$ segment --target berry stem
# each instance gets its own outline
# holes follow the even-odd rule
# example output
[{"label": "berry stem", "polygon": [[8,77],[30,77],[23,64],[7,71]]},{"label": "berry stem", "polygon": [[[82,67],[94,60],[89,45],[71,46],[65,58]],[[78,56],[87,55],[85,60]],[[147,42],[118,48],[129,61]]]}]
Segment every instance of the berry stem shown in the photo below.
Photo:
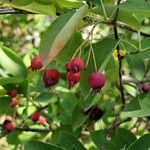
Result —
[{"label": "berry stem", "polygon": [[94,52],[92,45],[90,45],[90,51],[91,51],[94,63],[95,72],[99,71],[98,70],[96,62],[96,60]]},{"label": "berry stem", "polygon": [[[125,104],[124,91],[123,87],[122,76],[122,59],[120,59],[120,58],[118,54],[118,72],[119,83],[120,89],[119,87],[120,91],[120,93],[123,107]],[[116,24],[119,11],[119,6],[116,11],[116,16],[113,22],[114,24],[114,36],[116,40],[119,40],[119,38],[117,26]],[[120,50],[120,47],[118,43],[117,48],[118,53],[119,55]],[[121,1],[122,0],[118,0],[117,3],[117,5],[119,5]]]}]

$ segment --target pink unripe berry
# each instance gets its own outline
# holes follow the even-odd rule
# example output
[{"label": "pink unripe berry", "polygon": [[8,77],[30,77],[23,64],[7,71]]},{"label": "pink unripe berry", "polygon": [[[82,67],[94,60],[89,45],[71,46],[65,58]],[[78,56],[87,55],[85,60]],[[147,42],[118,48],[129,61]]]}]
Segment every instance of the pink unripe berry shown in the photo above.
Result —
[{"label": "pink unripe berry", "polygon": [[32,58],[30,68],[34,71],[41,69],[43,66],[41,62],[41,60],[39,56],[35,56],[37,57]]},{"label": "pink unripe berry", "polygon": [[150,91],[150,85],[148,85],[144,84],[144,86],[143,84],[141,88],[143,92],[147,92]]},{"label": "pink unripe berry", "polygon": [[32,121],[36,122],[37,121],[39,120],[40,114],[37,112],[35,112],[31,114],[31,117]]},{"label": "pink unripe berry", "polygon": [[44,124],[47,120],[44,116],[40,115],[39,118],[38,122],[42,124]]},{"label": "pink unripe berry", "polygon": [[96,91],[102,90],[101,89],[105,84],[106,80],[105,82],[105,78],[104,74],[103,74],[100,72],[95,72],[91,73],[88,77],[88,83],[91,88]]},{"label": "pink unripe berry", "polygon": [[43,74],[43,81],[46,88],[50,88],[48,87],[53,86],[58,83],[59,79],[59,72],[55,69],[50,69],[46,70]]},{"label": "pink unripe berry", "polygon": [[66,69],[67,71],[78,72],[84,70],[85,66],[85,65],[82,59],[78,57],[74,57],[76,58],[71,59],[69,63],[67,64],[66,65]]},{"label": "pink unripe berry", "polygon": [[12,97],[12,98],[17,96],[17,91],[14,89],[10,89],[12,90],[9,90],[7,94],[11,97]]},{"label": "pink unripe berry", "polygon": [[66,78],[69,84],[69,87],[73,87],[72,86],[80,81],[80,73],[79,72],[75,73],[73,72],[69,72],[66,74]]},{"label": "pink unripe berry", "polygon": [[11,122],[7,122],[4,126],[5,130],[8,132],[10,132],[14,130],[14,126],[12,122],[10,121]]},{"label": "pink unripe berry", "polygon": [[17,98],[15,97],[11,99],[11,107],[15,108],[17,106],[18,102]]}]

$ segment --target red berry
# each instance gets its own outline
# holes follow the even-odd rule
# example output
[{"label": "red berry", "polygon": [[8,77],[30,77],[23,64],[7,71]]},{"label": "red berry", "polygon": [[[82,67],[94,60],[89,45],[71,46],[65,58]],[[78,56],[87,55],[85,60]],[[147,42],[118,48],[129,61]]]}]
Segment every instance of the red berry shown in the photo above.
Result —
[{"label": "red berry", "polygon": [[53,86],[58,83],[59,79],[59,72],[55,69],[50,69],[46,70],[43,74],[43,81],[46,88],[51,87],[49,86]]},{"label": "red berry", "polygon": [[5,125],[11,122],[12,122],[12,118],[6,118],[4,122],[3,123],[4,128],[5,126]]},{"label": "red berry", "polygon": [[88,109],[85,113],[89,115],[89,119],[92,121],[96,121],[100,119],[104,114],[103,110],[100,108],[96,106],[94,107],[92,107]]},{"label": "red berry", "polygon": [[10,132],[14,130],[14,126],[12,122],[10,122],[6,123],[6,125],[4,127],[7,132]]},{"label": "red berry", "polygon": [[18,102],[17,98],[15,97],[16,98],[12,98],[11,101],[11,107],[15,108],[17,106]]},{"label": "red berry", "polygon": [[14,89],[12,89],[8,91],[8,95],[11,97],[16,97],[17,95],[17,91]]},{"label": "red berry", "polygon": [[41,60],[39,56],[35,56],[37,57],[32,58],[30,67],[32,67],[30,68],[34,71],[41,69],[43,66],[41,62]]},{"label": "red berry", "polygon": [[105,77],[102,73],[98,72],[95,72],[91,73],[88,77],[88,83],[90,87],[94,90],[98,91],[102,89],[101,88],[105,85]]},{"label": "red berry", "polygon": [[69,84],[69,87],[71,87],[78,82],[79,82],[80,78],[80,73],[69,72],[66,74],[66,78]]},{"label": "red berry", "polygon": [[40,116],[38,112],[35,112],[31,114],[31,117],[32,121],[36,122],[37,121],[38,121]]},{"label": "red berry", "polygon": [[85,66],[85,65],[82,59],[78,57],[74,58],[71,60],[70,61],[67,65],[66,63],[66,69],[67,71],[78,72],[84,70]]},{"label": "red berry", "polygon": [[43,116],[40,115],[39,117],[39,121],[38,119],[39,123],[44,124],[45,123],[47,119]]},{"label": "red berry", "polygon": [[145,85],[141,85],[143,86],[141,87],[143,92],[147,92],[150,91],[150,85],[143,84]]}]

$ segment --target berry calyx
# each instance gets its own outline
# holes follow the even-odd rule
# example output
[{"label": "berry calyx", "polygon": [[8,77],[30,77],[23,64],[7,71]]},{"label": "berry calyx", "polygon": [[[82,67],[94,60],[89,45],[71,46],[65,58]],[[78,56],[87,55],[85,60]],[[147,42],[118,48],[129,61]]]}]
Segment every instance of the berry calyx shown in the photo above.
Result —
[{"label": "berry calyx", "polygon": [[144,84],[144,86],[143,84],[141,88],[143,92],[147,92],[150,91],[150,85],[148,85]]},{"label": "berry calyx", "polygon": [[18,102],[17,98],[15,97],[11,99],[11,107],[15,108],[17,106]]},{"label": "berry calyx", "polygon": [[37,112],[35,112],[31,114],[31,118],[33,122],[35,122],[39,120],[40,114]]},{"label": "berry calyx", "polygon": [[8,132],[10,132],[14,130],[14,126],[11,119],[6,119],[3,124],[4,129]]},{"label": "berry calyx", "polygon": [[57,84],[59,80],[59,71],[58,73],[57,69],[50,69],[46,70],[43,74],[43,81],[46,88],[50,88],[48,87],[53,86]]},{"label": "berry calyx", "polygon": [[88,77],[88,83],[91,88],[96,91],[100,91],[103,86],[104,86],[106,81],[105,82],[105,78],[104,74],[103,74],[100,72],[95,72],[91,73]]},{"label": "berry calyx", "polygon": [[10,89],[12,90],[9,90],[7,94],[11,97],[13,98],[17,96],[17,91],[14,89]]},{"label": "berry calyx", "polygon": [[42,124],[44,124],[47,120],[44,116],[40,115],[39,118],[38,122]]},{"label": "berry calyx", "polygon": [[66,69],[67,71],[78,72],[84,70],[85,66],[85,65],[82,59],[78,57],[74,57],[76,58],[71,59],[69,63],[67,64],[66,65]]},{"label": "berry calyx", "polygon": [[97,106],[94,106],[90,108],[84,112],[84,113],[88,115],[90,120],[92,121],[96,121],[100,119],[104,114],[103,110]]},{"label": "berry calyx", "polygon": [[37,57],[32,58],[30,67],[32,71],[35,71],[41,69],[43,66],[41,62],[41,60],[39,56],[35,56]]},{"label": "berry calyx", "polygon": [[69,84],[70,89],[72,86],[80,81],[80,73],[69,72],[66,74],[66,78]]}]

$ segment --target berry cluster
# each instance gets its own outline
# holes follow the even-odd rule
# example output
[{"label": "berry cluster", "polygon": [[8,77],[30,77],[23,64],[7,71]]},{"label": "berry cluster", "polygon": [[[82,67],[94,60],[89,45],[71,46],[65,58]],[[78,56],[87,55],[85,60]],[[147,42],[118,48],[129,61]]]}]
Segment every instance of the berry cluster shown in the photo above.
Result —
[{"label": "berry cluster", "polygon": [[74,85],[80,81],[80,71],[82,71],[86,68],[85,67],[84,63],[82,59],[78,57],[71,59],[66,65],[66,69],[67,73],[66,74],[66,78],[68,82],[69,86],[69,88],[73,87]]},{"label": "berry cluster", "polygon": [[12,89],[7,92],[7,93],[11,98],[11,104],[10,104],[12,108],[15,108],[18,104],[17,95],[17,91],[14,89]]},{"label": "berry cluster", "polygon": [[[80,57],[76,57],[72,59],[65,65],[66,69],[66,79],[69,85],[69,88],[73,87],[74,85],[80,81],[80,72],[84,70],[85,69],[85,65],[83,61]],[[100,91],[101,89],[105,84],[105,76],[100,72],[92,72],[88,77],[88,81],[89,87],[93,89],[95,91]],[[59,71],[57,69],[51,68],[53,69],[47,69],[43,74],[43,79],[44,85],[47,89],[48,88],[57,84],[59,80],[60,76]],[[35,56],[31,61],[31,63],[30,68],[34,71],[38,70],[42,68],[42,64],[39,56]]]},{"label": "berry cluster", "polygon": [[35,112],[31,114],[31,118],[33,122],[37,122],[41,124],[43,124],[48,120],[43,116],[38,113],[39,112]]},{"label": "berry cluster", "polygon": [[10,132],[14,130],[14,126],[12,120],[12,118],[11,117],[7,117],[5,121],[3,123],[3,128],[4,128],[6,132]]}]

